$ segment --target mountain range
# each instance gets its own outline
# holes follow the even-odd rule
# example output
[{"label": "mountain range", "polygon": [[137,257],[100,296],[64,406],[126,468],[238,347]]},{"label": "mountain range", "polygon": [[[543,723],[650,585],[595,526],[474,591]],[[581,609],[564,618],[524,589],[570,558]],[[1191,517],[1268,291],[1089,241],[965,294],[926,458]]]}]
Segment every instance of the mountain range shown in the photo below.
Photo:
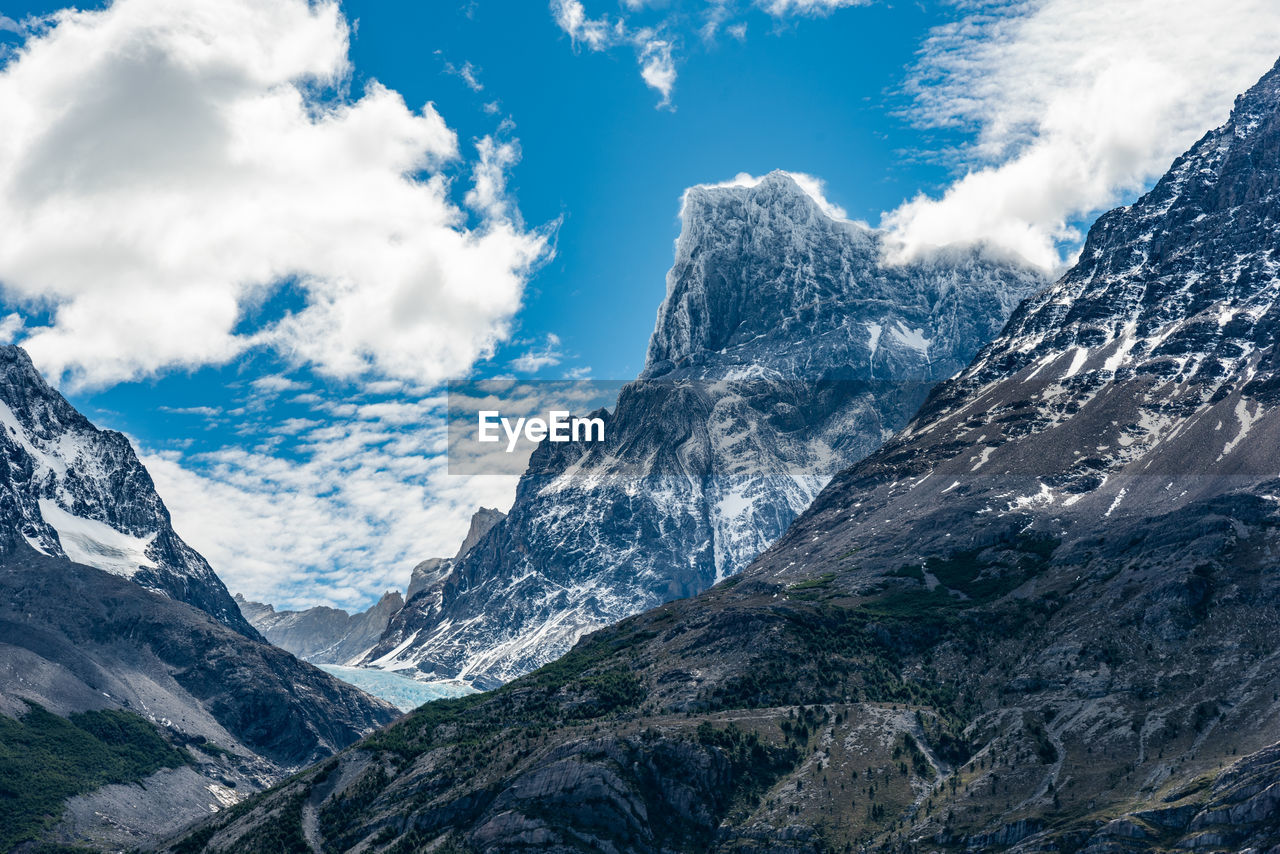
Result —
[{"label": "mountain range", "polygon": [[[664,604],[585,636],[563,657],[488,693],[429,704],[335,757],[185,835],[172,850],[238,851],[297,850],[623,852],[1016,851],[1020,852],[1273,851],[1280,843],[1280,586],[1274,567],[1280,548],[1280,355],[1276,347],[1280,214],[1280,65],[1237,101],[1229,120],[1196,143],[1145,196],[1096,220],[1076,265],[1052,286],[1023,300],[1000,334],[957,374],[936,387],[904,430],[869,456],[839,472],[780,538],[745,569],[695,596]],[[490,567],[520,517],[515,509],[470,552]],[[530,502],[563,472],[546,453],[549,481],[522,484],[522,501]],[[680,342],[724,340],[682,332],[649,353],[680,355]],[[456,592],[469,591],[468,557]]]},{"label": "mountain range", "polygon": [[271,643],[289,651],[303,660],[316,664],[341,664],[361,658],[380,639],[393,615],[404,606],[404,598],[399,591],[388,591],[370,609],[352,614],[344,610],[325,606],[317,606],[300,611],[276,610],[272,605],[250,601],[237,594],[234,598],[245,618]]},{"label": "mountain range", "polygon": [[247,600],[238,594],[234,598],[245,618],[272,643],[291,652],[304,660],[317,664],[355,665],[361,662],[381,641],[394,617],[403,609],[406,599],[411,600],[424,591],[427,598],[419,602],[439,602],[444,582],[454,566],[505,514],[495,509],[481,507],[473,514],[467,533],[454,558],[429,558],[413,566],[407,592],[387,591],[372,608],[354,614],[326,606],[317,606],[299,611],[276,610],[272,605]]}]

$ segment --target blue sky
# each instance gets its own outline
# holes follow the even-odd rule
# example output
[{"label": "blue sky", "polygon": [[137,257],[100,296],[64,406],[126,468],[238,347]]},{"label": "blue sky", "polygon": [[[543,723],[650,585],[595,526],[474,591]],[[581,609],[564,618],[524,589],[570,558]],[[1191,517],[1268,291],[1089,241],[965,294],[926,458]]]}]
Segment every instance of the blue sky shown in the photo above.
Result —
[{"label": "blue sky", "polygon": [[[1136,0],[1118,10],[1079,0],[973,4],[799,0],[710,0],[303,4],[293,0],[169,9],[155,0],[121,0],[49,21],[58,4],[0,5],[0,112],[24,117],[0,166],[16,176],[0,206],[0,224],[38,222],[52,210],[25,189],[55,186],[73,198],[74,223],[114,223],[103,235],[70,238],[65,223],[24,231],[17,250],[0,252],[6,335],[23,344],[90,418],[133,437],[184,534],[235,590],[281,604],[363,606],[389,586],[403,585],[415,560],[453,551],[475,506],[510,503],[510,478],[451,479],[441,474],[443,380],[468,374],[629,379],[639,371],[678,232],[679,197],[688,186],[784,169],[815,176],[848,217],[891,227],[905,253],[983,239],[1050,270],[1060,268],[1095,212],[1134,196],[1206,128],[1224,119],[1232,97],[1272,65],[1280,14],[1259,0],[1207,3]],[[208,127],[235,111],[227,138],[255,150],[224,157]],[[403,290],[370,310],[382,275],[403,276]],[[60,138],[65,104],[81,105],[87,119]],[[211,56],[171,33],[208,29]],[[468,302],[470,282],[489,283],[483,307]],[[228,97],[220,86],[230,68],[243,89]],[[98,183],[119,173],[107,203]],[[276,134],[268,115],[291,115]],[[112,249],[123,232],[132,252]],[[364,105],[360,121],[341,111]]]},{"label": "blue sky", "polygon": [[[640,369],[678,230],[678,199],[687,186],[782,168],[823,176],[832,199],[856,217],[873,221],[920,188],[937,186],[947,175],[944,165],[902,161],[900,149],[924,150],[925,136],[889,113],[910,103],[897,95],[924,32],[942,17],[911,3],[843,10],[824,19],[776,22],[758,9],[744,15],[748,37],[742,41],[723,34],[707,45],[695,33],[683,32],[688,51],[679,64],[672,110],[654,109],[660,97],[642,83],[628,50],[597,53],[573,47],[540,3],[477,4],[470,14],[429,3],[407,28],[393,15],[350,7],[361,21],[353,52],[358,66],[384,81],[406,80],[408,98],[434,99],[463,135],[480,136],[496,124],[480,107],[496,99],[514,124],[524,154],[513,180],[526,221],[539,224],[561,217],[556,258],[531,281],[521,321],[524,337],[560,336],[563,350],[602,378],[630,378]],[[441,67],[434,50],[456,65],[472,62],[485,89],[473,93],[461,79],[420,74]]]}]

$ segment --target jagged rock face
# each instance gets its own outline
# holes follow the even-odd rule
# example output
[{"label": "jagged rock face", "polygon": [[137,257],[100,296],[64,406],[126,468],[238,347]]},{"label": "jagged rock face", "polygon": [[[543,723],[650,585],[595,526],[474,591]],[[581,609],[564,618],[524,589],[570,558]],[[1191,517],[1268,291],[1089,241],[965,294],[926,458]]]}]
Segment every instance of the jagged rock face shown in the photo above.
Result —
[{"label": "jagged rock face", "polygon": [[410,583],[406,595],[406,599],[412,599],[419,593],[430,588],[435,588],[451,571],[453,564],[453,558],[429,558],[412,567]]},{"label": "jagged rock face", "polygon": [[355,614],[325,606],[319,606],[301,611],[276,611],[272,605],[248,601],[236,594],[235,601],[251,624],[270,642],[307,661],[318,664],[345,664],[359,659],[376,644],[392,618],[404,605],[404,599],[398,591],[389,591],[370,609]]},{"label": "jagged rock face", "polygon": [[465,537],[453,559],[459,560],[466,556],[489,530],[506,518],[506,514],[496,509],[481,507],[472,515],[467,533]]},{"label": "jagged rock face", "polygon": [[47,555],[63,557],[125,577],[142,586],[204,610],[219,621],[251,637],[257,637],[208,563],[178,536],[149,475],[122,434],[97,429],[44,381],[21,347],[0,346],[0,446],[6,463],[0,473],[0,550],[12,555],[21,543]]},{"label": "jagged rock face", "polygon": [[[1274,564],[1280,549],[1280,458],[1273,391],[1277,386],[1273,256],[1279,221],[1280,66],[1240,100],[1229,122],[1200,141],[1145,198],[1098,220],[1077,268],[1017,312],[1006,329],[960,376],[938,388],[904,434],[835,478],[784,537],[741,574],[695,598],[677,601],[595,633],[561,661],[488,694],[417,712],[346,755],[404,768],[375,789],[333,793],[331,839],[370,840],[386,826],[403,827],[411,843],[506,851],[537,843],[541,850],[663,851],[665,821],[709,839],[701,850],[747,852],[873,851],[1162,852],[1277,850],[1280,779],[1280,580]],[[741,767],[724,783],[739,792],[734,810],[687,797],[707,813],[648,812],[654,790],[674,798],[708,763],[692,755],[664,764],[679,744],[710,744],[766,773],[753,790]],[[222,827],[213,851],[261,839],[263,827],[315,786],[306,777]],[[610,779],[571,808],[550,813],[519,799],[537,779],[539,802],[562,803],[591,779]],[[645,746],[624,764],[594,743],[638,736]],[[612,814],[645,816],[636,832],[597,819]],[[783,746],[799,748],[782,770],[768,760]],[[556,764],[570,749],[577,753],[572,775]]]},{"label": "jagged rock face", "polygon": [[493,686],[561,655],[584,633],[664,601],[697,593],[740,570],[780,535],[837,470],[871,452],[905,423],[933,383],[954,373],[997,332],[1016,302],[1042,284],[1034,272],[972,252],[952,253],[898,268],[880,262],[882,235],[859,224],[831,219],[787,174],[773,173],[754,187],[695,188],[686,195],[682,232],[642,378],[624,387],[608,420],[604,444],[543,444],[532,457],[509,515],[449,567],[433,565],[433,595],[413,596],[364,663]]},{"label": "jagged rock face", "polygon": [[409,585],[406,594],[406,600],[412,600],[418,593],[429,589],[434,605],[438,607],[443,583],[451,571],[454,564],[471,551],[484,535],[507,516],[497,509],[481,507],[472,516],[467,533],[457,552],[453,558],[430,558],[421,562],[413,568]]}]

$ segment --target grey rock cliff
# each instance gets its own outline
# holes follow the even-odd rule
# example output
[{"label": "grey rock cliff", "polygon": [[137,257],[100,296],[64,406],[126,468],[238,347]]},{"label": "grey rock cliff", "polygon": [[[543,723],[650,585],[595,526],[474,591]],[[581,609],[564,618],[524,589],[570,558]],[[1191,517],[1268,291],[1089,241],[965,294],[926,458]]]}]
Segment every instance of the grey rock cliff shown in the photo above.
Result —
[{"label": "grey rock cliff", "polygon": [[472,516],[467,533],[457,552],[453,558],[429,558],[416,565],[411,572],[411,578],[406,595],[406,600],[410,600],[424,590],[431,589],[438,595],[438,587],[449,574],[454,564],[468,554],[489,530],[506,518],[506,514],[496,509],[480,507]]}]

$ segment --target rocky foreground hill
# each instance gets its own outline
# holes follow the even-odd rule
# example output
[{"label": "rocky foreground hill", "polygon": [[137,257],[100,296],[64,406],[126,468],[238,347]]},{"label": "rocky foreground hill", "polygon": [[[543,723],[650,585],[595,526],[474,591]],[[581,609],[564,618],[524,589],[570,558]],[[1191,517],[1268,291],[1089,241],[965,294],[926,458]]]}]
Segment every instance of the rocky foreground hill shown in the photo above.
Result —
[{"label": "rocky foreground hill", "polygon": [[1003,333],[962,373],[936,390],[906,432],[836,478],[781,540],[736,578],[595,632],[557,661],[488,694],[433,703],[287,783],[198,827],[173,848],[186,851],[353,850],[372,851],[1020,851],[1274,851],[1280,844],[1280,522],[1280,305],[1280,67],[1239,100],[1229,121],[1196,144],[1145,197],[1098,220],[1075,268],[1016,312]]}]

